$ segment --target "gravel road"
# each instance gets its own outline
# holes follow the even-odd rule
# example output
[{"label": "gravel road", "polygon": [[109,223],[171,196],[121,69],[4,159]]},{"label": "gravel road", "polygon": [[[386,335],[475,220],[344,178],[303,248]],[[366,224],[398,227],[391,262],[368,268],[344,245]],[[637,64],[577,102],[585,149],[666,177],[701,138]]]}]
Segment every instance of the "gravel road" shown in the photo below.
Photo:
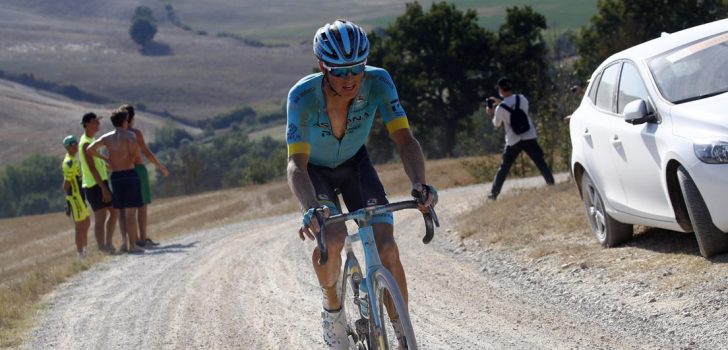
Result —
[{"label": "gravel road", "polygon": [[[309,261],[314,242],[299,242],[296,231],[299,215],[290,214],[214,228],[172,240],[142,255],[119,255],[66,282],[47,298],[36,329],[32,330],[22,349],[322,349],[319,321],[321,296]],[[483,201],[486,187],[479,185],[442,191],[438,212],[442,225],[431,245],[422,245],[423,223],[418,211],[395,213],[397,238],[410,289],[410,313],[421,349],[725,349],[728,339],[725,322],[728,317],[728,302],[723,288],[710,288],[694,295],[669,297],[676,291],[666,291],[664,295],[647,296],[639,283],[615,283],[575,266],[570,273],[558,273],[564,267],[547,259],[528,262],[510,253],[481,248],[477,242],[459,240],[454,233],[455,219],[472,205]],[[542,179],[509,180],[508,186],[529,186],[542,183]],[[671,313],[678,301],[684,303],[685,312]],[[725,279],[713,285],[726,285]]]}]

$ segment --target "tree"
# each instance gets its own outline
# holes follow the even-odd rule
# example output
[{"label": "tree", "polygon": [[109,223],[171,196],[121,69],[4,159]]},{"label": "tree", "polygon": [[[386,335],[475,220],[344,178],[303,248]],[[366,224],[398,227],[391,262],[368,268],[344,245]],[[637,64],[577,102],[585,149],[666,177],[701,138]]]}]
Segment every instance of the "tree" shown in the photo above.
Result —
[{"label": "tree", "polygon": [[576,42],[580,57],[576,67],[578,74],[584,79],[588,78],[591,73],[601,62],[612,54],[635,45],[657,37],[663,32],[673,32],[701,24],[728,17],[728,3],[724,0],[675,0],[667,2],[663,0],[599,0],[597,4],[597,14],[593,16],[588,24],[581,29]]},{"label": "tree", "polygon": [[45,213],[52,211],[62,211],[65,200],[61,187],[63,179],[60,166],[62,160],[56,157],[43,155],[34,155],[17,164],[8,164],[0,173],[0,202],[6,202],[0,206],[0,217],[4,217]]},{"label": "tree", "polygon": [[[441,2],[432,4],[429,12],[424,12],[421,5],[416,2],[406,5],[406,12],[395,20],[394,24],[383,30],[383,36],[373,32],[369,34],[372,45],[369,62],[385,68],[391,72],[397,86],[400,100],[427,155],[434,157],[452,156],[457,140],[456,135],[464,120],[478,109],[483,97],[483,88],[493,84],[494,70],[493,49],[495,40],[493,34],[478,26],[475,10],[460,11],[452,4]],[[373,130],[369,145],[374,146],[383,143],[379,137],[386,133]],[[388,158],[376,151],[378,159]]]},{"label": "tree", "polygon": [[157,32],[156,20],[153,15],[152,10],[148,7],[144,6],[140,6],[135,9],[135,14],[131,20],[131,25],[129,29],[129,33],[132,40],[139,45],[143,47],[152,41]]},{"label": "tree", "polygon": [[[549,78],[548,50],[541,34],[547,27],[545,17],[541,14],[536,12],[529,6],[523,7],[513,7],[507,9],[506,21],[499,29],[497,42],[499,74],[510,78],[514,82],[517,92],[525,94],[532,101],[539,101],[550,86]],[[530,112],[538,112],[533,107]]]}]

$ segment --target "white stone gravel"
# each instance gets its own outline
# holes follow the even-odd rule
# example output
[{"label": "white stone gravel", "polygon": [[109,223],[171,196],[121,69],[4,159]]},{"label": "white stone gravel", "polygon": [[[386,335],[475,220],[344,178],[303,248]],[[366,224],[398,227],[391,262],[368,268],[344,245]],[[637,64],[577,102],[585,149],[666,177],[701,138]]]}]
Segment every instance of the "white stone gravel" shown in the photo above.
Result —
[{"label": "white stone gravel", "polygon": [[[410,313],[421,349],[717,349],[726,347],[728,310],[725,276],[708,280],[703,290],[658,289],[638,280],[620,280],[580,262],[564,263],[548,257],[527,262],[508,252],[482,248],[478,242],[457,239],[454,218],[485,198],[486,185],[442,191],[438,213],[442,224],[432,244],[422,245],[423,224],[419,212],[396,213],[396,234],[410,289]],[[170,241],[143,255],[118,256],[83,273],[64,284],[47,298],[44,309],[38,314],[39,326],[31,332],[22,349],[322,349],[319,321],[321,296],[309,261],[314,242],[299,242],[296,231],[299,215],[291,214],[214,228]],[[509,180],[508,186],[530,186],[542,184],[542,179]]]}]

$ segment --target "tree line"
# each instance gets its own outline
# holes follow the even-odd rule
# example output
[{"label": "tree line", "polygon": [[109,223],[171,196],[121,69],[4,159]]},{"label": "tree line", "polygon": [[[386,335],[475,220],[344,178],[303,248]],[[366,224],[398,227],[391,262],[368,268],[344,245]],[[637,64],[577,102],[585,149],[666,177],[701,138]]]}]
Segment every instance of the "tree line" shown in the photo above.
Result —
[{"label": "tree line", "polygon": [[[537,125],[541,144],[552,160],[568,158],[569,146],[568,125],[561,120],[577,106],[578,98],[569,94],[569,87],[575,84],[583,86],[596,66],[613,53],[659,36],[661,32],[672,32],[726,17],[728,13],[728,0],[685,1],[671,1],[668,7],[662,0],[598,0],[596,14],[577,33],[567,32],[551,39],[551,48],[544,37],[548,27],[545,17],[528,6],[507,8],[505,23],[495,32],[479,27],[475,10],[460,11],[454,4],[445,2],[433,3],[428,12],[417,2],[407,4],[405,12],[390,26],[370,32],[371,50],[369,64],[383,67],[392,73],[398,88],[400,99],[426,155],[431,158],[450,157],[496,152],[502,147],[502,131],[493,132],[489,119],[485,117],[483,103],[486,97],[495,95],[494,85],[499,77],[508,76],[514,83],[516,92],[526,95],[529,100],[529,113]],[[389,161],[395,157],[383,125],[377,122],[369,143],[370,155],[378,161]]]},{"label": "tree line", "polygon": [[[479,27],[475,10],[462,10],[447,2],[433,3],[428,12],[417,2],[407,4],[405,12],[386,28],[378,28],[368,34],[372,45],[369,64],[383,67],[392,73],[398,88],[401,102],[411,120],[411,124],[428,158],[455,157],[500,152],[503,142],[503,130],[494,130],[483,110],[485,98],[495,94],[494,84],[499,77],[507,76],[516,84],[515,89],[529,98],[531,115],[538,129],[540,142],[554,170],[567,170],[570,145],[568,126],[562,119],[576,108],[580,97],[569,93],[569,88],[575,84],[584,85],[594,68],[612,53],[659,36],[661,32],[672,32],[728,16],[728,0],[672,1],[666,7],[663,0],[598,0],[596,13],[581,30],[556,35],[549,31],[545,17],[528,6],[507,8],[505,23],[495,32]],[[153,189],[158,196],[178,195],[265,182],[285,177],[286,144],[269,138],[253,141],[248,138],[249,122],[258,126],[283,120],[284,115],[279,113],[260,116],[245,106],[203,121],[206,130],[202,137],[194,137],[183,130],[168,125],[157,130],[152,148],[173,175],[167,178],[158,177]],[[62,210],[64,201],[61,191],[60,157],[34,156],[20,163],[6,166],[0,173],[0,218]],[[370,155],[376,163],[397,160],[381,118],[377,118],[368,143]],[[469,164],[475,171],[488,172],[486,178],[492,177],[492,164]],[[150,12],[143,9],[135,13],[137,21],[154,22]]]}]

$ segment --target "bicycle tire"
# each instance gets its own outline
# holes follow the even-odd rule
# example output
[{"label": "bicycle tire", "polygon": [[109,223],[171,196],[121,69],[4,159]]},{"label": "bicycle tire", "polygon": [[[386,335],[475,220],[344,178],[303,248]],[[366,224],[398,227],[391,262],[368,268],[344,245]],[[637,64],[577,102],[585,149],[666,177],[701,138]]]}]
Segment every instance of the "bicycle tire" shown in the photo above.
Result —
[{"label": "bicycle tire", "polygon": [[[345,313],[346,318],[347,332],[350,343],[350,349],[359,350],[366,350],[371,349],[369,342],[368,320],[361,315],[357,299],[359,284],[352,280],[352,276],[348,273],[350,264],[355,265],[361,275],[362,272],[357,260],[353,255],[347,257],[344,265],[344,271],[342,275],[342,280],[340,298],[342,309]],[[359,325],[357,328],[357,321]]]},{"label": "bicycle tire", "polygon": [[[376,350],[403,349],[414,350],[418,349],[417,344],[407,308],[397,283],[391,273],[385,267],[375,270],[372,276],[374,283],[376,305],[381,322],[383,326],[380,335],[375,330],[375,324],[374,320],[370,320],[370,334],[373,341],[371,343],[371,349]],[[390,295],[393,305],[398,316],[398,323],[405,339],[397,339],[394,334],[393,326],[387,310],[384,304],[384,299],[386,294]],[[401,340],[405,344],[400,344]]]}]

